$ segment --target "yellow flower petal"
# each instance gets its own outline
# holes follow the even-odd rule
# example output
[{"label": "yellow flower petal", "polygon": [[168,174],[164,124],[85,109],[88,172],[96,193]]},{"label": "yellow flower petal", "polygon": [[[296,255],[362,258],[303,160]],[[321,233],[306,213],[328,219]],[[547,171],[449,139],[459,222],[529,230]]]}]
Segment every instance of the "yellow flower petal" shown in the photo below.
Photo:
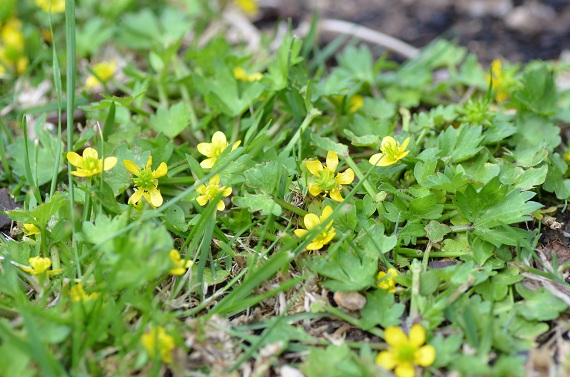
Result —
[{"label": "yellow flower petal", "polygon": [[234,151],[241,143],[241,140],[236,141],[232,146],[232,149],[230,150]]},{"label": "yellow flower petal", "polygon": [[154,189],[149,191],[150,199],[149,201],[151,205],[155,206],[153,207],[158,207],[162,205],[163,201],[163,199],[158,189]]},{"label": "yellow flower petal", "polygon": [[409,337],[410,344],[412,344],[416,349],[425,343],[425,332],[424,328],[420,325],[418,324],[414,324],[410,330]]},{"label": "yellow flower petal", "polygon": [[324,246],[324,242],[321,240],[315,240],[313,241],[307,245],[306,249],[309,250],[319,250]]},{"label": "yellow flower petal", "polygon": [[306,166],[307,168],[311,173],[312,174],[318,176],[320,171],[324,170],[323,169],[322,163],[320,161],[316,160],[310,160],[306,162]]},{"label": "yellow flower petal", "polygon": [[204,185],[200,185],[200,186],[196,188],[196,192],[198,192],[200,194],[205,195],[207,191],[207,187]]},{"label": "yellow flower petal", "polygon": [[[401,151],[402,150],[406,149],[406,148],[408,145],[410,141],[410,137],[407,137],[404,141],[400,146]],[[406,151],[406,156],[408,152],[409,154],[409,150],[407,153]]]},{"label": "yellow flower petal", "polygon": [[217,206],[216,207],[218,211],[223,211],[225,209],[225,205],[223,201],[221,200],[217,203]]},{"label": "yellow flower petal", "polygon": [[131,196],[128,201],[129,204],[135,204],[139,202],[143,194],[143,191],[145,190],[138,189],[140,190],[136,190]]},{"label": "yellow flower petal", "polygon": [[413,377],[415,376],[415,372],[414,368],[412,364],[408,362],[400,362],[396,367],[394,372],[397,377]]},{"label": "yellow flower petal", "polygon": [[435,360],[435,348],[431,345],[425,345],[414,352],[414,363],[423,367],[429,366],[433,364]]},{"label": "yellow flower petal", "polygon": [[220,183],[220,176],[217,174],[215,175],[209,179],[209,185],[212,186],[218,186]]},{"label": "yellow flower petal", "polygon": [[376,364],[387,370],[391,370],[394,369],[397,364],[397,360],[395,356],[395,355],[388,351],[381,351],[376,358]]},{"label": "yellow flower petal", "polygon": [[310,213],[304,216],[304,222],[306,229],[311,229],[319,224],[320,224],[320,220],[318,216],[314,214]]},{"label": "yellow flower petal", "polygon": [[140,168],[133,162],[129,160],[123,160],[123,163],[126,169],[133,174],[138,176],[141,172]]},{"label": "yellow flower petal", "polygon": [[106,157],[103,162],[103,166],[105,171],[112,169],[116,164],[117,162],[117,158],[115,157]]},{"label": "yellow flower petal", "polygon": [[224,146],[224,148],[227,147],[227,141],[226,137],[224,133],[220,131],[217,131],[213,134],[212,139],[212,144],[215,146]]},{"label": "yellow flower petal", "polygon": [[166,163],[164,162],[162,162],[159,166],[152,174],[153,177],[155,178],[159,178],[167,174],[168,169]]},{"label": "yellow flower petal", "polygon": [[320,218],[321,222],[325,222],[323,221],[328,218],[332,213],[333,211],[332,207],[328,206],[326,206],[323,210],[321,215]]},{"label": "yellow flower petal", "polygon": [[343,198],[339,190],[339,189],[334,188],[336,189],[331,189],[329,194],[331,199],[337,202],[342,202],[343,200]]},{"label": "yellow flower petal", "polygon": [[230,187],[225,187],[222,193],[223,198],[224,197],[228,197],[227,196],[231,195],[232,191],[232,188]]},{"label": "yellow flower petal", "polygon": [[352,183],[354,180],[354,173],[352,169],[348,168],[342,173],[337,174],[336,178],[335,179],[338,184],[340,184],[344,185]]},{"label": "yellow flower petal", "polygon": [[296,229],[295,228],[294,233],[297,237],[303,237],[305,234],[306,236],[307,230],[303,229]]},{"label": "yellow flower petal", "polygon": [[212,168],[214,164],[217,159],[218,158],[209,158],[207,159],[202,161],[200,164],[203,169],[210,169]]},{"label": "yellow flower petal", "polygon": [[68,152],[66,155],[67,159],[70,163],[72,165],[76,167],[82,167],[83,165],[83,157],[80,156],[80,155],[75,152]]},{"label": "yellow flower petal", "polygon": [[328,243],[336,236],[336,232],[335,233],[334,229],[333,229],[328,232],[326,237],[322,240],[322,243],[323,245]]},{"label": "yellow flower petal", "polygon": [[200,143],[197,145],[197,149],[199,153],[207,157],[212,157],[213,153],[213,151],[212,144],[203,142],[204,143]]},{"label": "yellow flower petal", "polygon": [[316,184],[309,183],[309,190],[310,194],[314,196],[318,196],[322,191],[319,186],[315,185]]},{"label": "yellow flower petal", "polygon": [[339,160],[338,159],[338,155],[333,151],[328,151],[326,159],[326,163],[328,170],[329,168],[332,172],[336,171],[338,164]]},{"label": "yellow flower petal", "polygon": [[398,348],[407,343],[408,340],[406,335],[400,327],[392,326],[385,329],[385,340],[391,347]]},{"label": "yellow flower petal", "polygon": [[94,149],[90,147],[87,147],[83,152],[83,158],[84,160],[88,158],[98,159],[98,152]]},{"label": "yellow flower petal", "polygon": [[373,165],[378,166],[378,164],[381,159],[384,155],[383,153],[379,153],[372,155],[369,160],[369,163]]},{"label": "yellow flower petal", "polygon": [[381,143],[381,150],[385,151],[388,147],[389,148],[393,147],[397,145],[397,141],[392,137],[391,136],[388,136],[384,137]]},{"label": "yellow flower petal", "polygon": [[204,206],[206,205],[208,201],[208,197],[205,195],[201,195],[196,198],[196,200],[200,206]]}]

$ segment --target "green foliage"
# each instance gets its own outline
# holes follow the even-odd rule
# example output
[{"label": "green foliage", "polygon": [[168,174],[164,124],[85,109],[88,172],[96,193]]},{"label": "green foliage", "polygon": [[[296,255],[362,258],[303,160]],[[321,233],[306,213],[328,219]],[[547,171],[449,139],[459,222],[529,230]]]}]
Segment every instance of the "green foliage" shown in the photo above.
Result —
[{"label": "green foliage", "polygon": [[[541,62],[486,68],[466,48],[439,39],[400,64],[345,36],[323,46],[316,38],[316,18],[305,40],[271,31],[241,39],[241,26],[253,27],[234,1],[122,2],[82,1],[66,14],[47,14],[32,2],[9,1],[0,11],[0,40],[9,16],[21,19],[23,55],[30,63],[22,76],[0,57],[3,72],[0,90],[0,198],[6,207],[0,251],[0,374],[29,376],[236,374],[252,368],[253,375],[272,373],[290,360],[308,376],[384,376],[374,359],[388,347],[391,325],[408,333],[414,324],[423,328],[436,356],[433,364],[421,369],[425,375],[524,376],[523,354],[534,348],[542,335],[563,323],[567,306],[560,293],[569,290],[563,274],[567,265],[534,260],[542,232],[556,232],[538,223],[551,208],[564,209],[570,196],[569,154],[561,130],[568,121],[569,93],[556,85],[568,67]],[[87,86],[98,62],[117,63],[103,85]],[[159,334],[159,350],[148,349],[149,334]],[[369,158],[380,153],[383,166],[372,166]],[[330,300],[339,291],[355,302]],[[339,156],[338,167],[332,158],[322,167],[330,150]],[[76,175],[79,167],[93,175]],[[61,125],[58,114],[68,115]]]}]

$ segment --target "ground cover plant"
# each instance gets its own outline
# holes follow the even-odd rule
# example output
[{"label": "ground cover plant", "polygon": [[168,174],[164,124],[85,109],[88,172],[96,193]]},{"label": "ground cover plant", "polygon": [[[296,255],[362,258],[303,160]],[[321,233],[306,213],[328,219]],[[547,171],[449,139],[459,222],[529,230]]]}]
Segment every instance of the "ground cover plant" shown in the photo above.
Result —
[{"label": "ground cover plant", "polygon": [[345,35],[327,45],[319,45],[315,17],[303,38],[296,37],[291,23],[279,22],[273,30],[253,39],[250,18],[258,10],[255,2],[172,1],[10,1],[0,9],[0,89],[2,236],[0,240],[0,376],[246,375],[325,376],[524,376],[526,370],[570,374],[568,252],[562,222],[570,195],[569,154],[562,130],[570,120],[570,92],[558,84],[569,68],[561,64],[537,61],[522,65],[499,59],[487,68],[464,48],[440,39],[403,62]]}]

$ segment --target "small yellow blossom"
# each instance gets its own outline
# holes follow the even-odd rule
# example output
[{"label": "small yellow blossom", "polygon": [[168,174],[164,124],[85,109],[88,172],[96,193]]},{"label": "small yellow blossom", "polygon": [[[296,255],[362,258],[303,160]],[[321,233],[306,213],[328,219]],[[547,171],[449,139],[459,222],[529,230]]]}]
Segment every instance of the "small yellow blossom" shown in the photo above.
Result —
[{"label": "small yellow blossom", "polygon": [[363,106],[364,102],[364,98],[360,95],[356,94],[358,95],[351,96],[353,97],[348,101],[349,112],[353,113],[355,112]]},{"label": "small yellow blossom", "polygon": [[431,345],[423,345],[425,342],[425,330],[421,325],[417,324],[410,329],[409,337],[398,327],[388,327],[385,331],[385,340],[389,347],[387,351],[381,351],[376,358],[376,363],[385,369],[390,370],[394,369],[396,377],[415,377],[414,365],[425,367],[432,365],[435,360],[435,348]]},{"label": "small yellow blossom", "polygon": [[77,170],[71,172],[72,175],[80,177],[90,177],[111,169],[117,164],[117,157],[108,157],[103,160],[98,158],[98,153],[95,149],[88,147],[83,152],[82,156],[74,152],[67,152],[67,159],[71,165],[77,167]]},{"label": "small yellow blossom", "polygon": [[234,78],[241,81],[250,82],[258,81],[262,79],[263,78],[263,74],[259,72],[248,74],[245,69],[240,67],[237,67],[233,69]]},{"label": "small yellow blossom", "polygon": [[[224,186],[220,184],[220,178],[217,174],[209,179],[208,185],[202,185],[196,188],[197,193],[202,194],[196,198],[196,200],[200,206],[205,206],[208,202],[213,200],[221,193],[222,197],[228,197],[232,192],[232,188]],[[218,211],[224,210],[225,206],[224,202],[221,200],[219,200],[216,207]]]},{"label": "small yellow blossom", "polygon": [[43,274],[47,272],[50,276],[61,273],[64,270],[59,269],[48,271],[52,264],[51,259],[46,257],[44,258],[39,256],[29,258],[28,263],[29,261],[30,267],[24,266],[19,266],[23,271],[29,273],[33,275],[38,275]]},{"label": "small yellow blossom", "polygon": [[342,185],[346,185],[352,183],[354,179],[354,171],[350,168],[347,169],[342,173],[335,174],[339,161],[336,153],[332,151],[328,151],[326,159],[326,167],[319,160],[310,160],[306,162],[307,169],[316,177],[309,182],[309,191],[313,196],[317,196],[322,192],[328,193],[333,200],[340,202],[344,199],[341,194]]},{"label": "small yellow blossom", "polygon": [[513,67],[504,70],[501,60],[495,59],[491,64],[491,75],[487,75],[487,82],[491,84],[491,76],[492,76],[492,86],[495,93],[495,99],[497,103],[502,103],[508,100],[509,94],[515,90],[520,85],[516,77],[517,69]]},{"label": "small yellow blossom", "polygon": [[408,155],[410,152],[405,150],[409,143],[410,139],[408,136],[401,145],[391,136],[385,136],[382,141],[380,149],[382,153],[377,153],[370,157],[369,161],[372,165],[379,166],[389,166],[394,164]]},{"label": "small yellow blossom", "polygon": [[24,235],[28,237],[33,236],[31,235],[36,235],[40,233],[40,229],[35,225],[30,223],[24,223],[23,225],[24,231]]},{"label": "small yellow blossom", "polygon": [[26,69],[29,63],[28,59],[25,55],[25,47],[24,36],[22,32],[22,25],[21,21],[15,18],[11,18],[0,29],[0,74],[5,74],[7,69],[12,70],[21,75]]},{"label": "small yellow blossom", "polygon": [[35,0],[36,5],[46,12],[55,13],[61,13],[65,11],[65,0]]},{"label": "small yellow blossom", "polygon": [[170,260],[174,264],[174,268],[170,269],[169,273],[172,275],[183,275],[187,269],[191,267],[195,263],[191,260],[184,260],[176,249],[172,249],[169,254]]},{"label": "small yellow blossom", "polygon": [[376,279],[380,281],[377,284],[378,287],[392,293],[396,292],[395,284],[396,285],[394,278],[398,275],[396,268],[389,268],[387,272],[381,271],[378,274]]},{"label": "small yellow blossom", "polygon": [[317,216],[316,214],[310,213],[304,216],[304,224],[307,229],[296,229],[294,232],[296,236],[301,237],[307,234],[309,230],[316,227],[322,223],[326,223],[325,227],[312,241],[306,248],[308,250],[318,250],[331,241],[336,236],[335,230],[332,226],[334,222],[331,220],[327,222],[327,218],[334,212],[330,206],[326,206],[323,210],[321,216]]},{"label": "small yellow blossom", "polygon": [[[211,169],[217,160],[217,159],[224,151],[229,145],[225,135],[222,131],[218,131],[213,134],[211,143],[199,143],[197,146],[198,152],[207,157],[207,159],[202,161],[200,164],[204,169]],[[241,141],[236,141],[232,146],[232,151],[236,149],[240,145]]]},{"label": "small yellow blossom", "polygon": [[257,13],[259,9],[257,2],[257,0],[237,0],[235,1],[239,8],[240,8],[246,13],[251,15]]},{"label": "small yellow blossom", "polygon": [[174,338],[166,333],[163,327],[159,326],[160,327],[153,328],[148,332],[142,335],[141,341],[145,349],[152,358],[153,358],[158,354],[163,362],[167,364],[172,363],[172,351],[174,350],[175,346]]},{"label": "small yellow blossom", "polygon": [[114,61],[110,62],[102,62],[95,65],[92,70],[94,74],[89,75],[86,80],[85,85],[87,89],[92,89],[101,83],[105,83],[111,79],[115,72],[117,65],[118,64]]},{"label": "small yellow blossom", "polygon": [[152,171],[152,156],[149,156],[146,164],[142,169],[133,162],[129,160],[123,160],[123,163],[127,170],[136,176],[133,180],[137,190],[130,196],[128,203],[136,206],[143,197],[154,208],[156,208],[163,204],[163,199],[159,189],[157,189],[158,185],[158,179],[166,174],[168,170],[166,163],[162,162],[156,170]]},{"label": "small yellow blossom", "polygon": [[71,299],[72,302],[86,301],[87,300],[95,299],[99,297],[99,293],[95,292],[88,294],[86,293],[82,284],[75,284],[69,291],[69,295]]}]

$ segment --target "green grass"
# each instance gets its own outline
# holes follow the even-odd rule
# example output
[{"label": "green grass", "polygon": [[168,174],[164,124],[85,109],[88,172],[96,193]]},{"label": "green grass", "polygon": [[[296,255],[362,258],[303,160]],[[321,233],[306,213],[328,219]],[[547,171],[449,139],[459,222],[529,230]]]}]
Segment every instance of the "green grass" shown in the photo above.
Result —
[{"label": "green grass", "polygon": [[[208,1],[156,4],[152,2],[66,2],[66,12],[48,15],[31,1],[11,2],[0,16],[0,36],[11,16],[21,20],[21,27],[8,31],[22,37],[26,47],[0,59],[4,71],[0,93],[1,156],[0,187],[11,195],[20,208],[3,213],[14,222],[2,231],[0,242],[0,376],[241,375],[251,369],[256,376],[275,374],[284,366],[297,368],[307,376],[385,376],[393,368],[397,376],[415,366],[415,375],[524,376],[528,356],[568,333],[568,261],[546,241],[562,234],[548,216],[564,219],[570,191],[567,145],[561,130],[569,121],[570,93],[555,85],[569,67],[553,62],[483,66],[464,48],[443,40],[435,41],[401,64],[345,35],[323,47],[316,38],[316,17],[305,40],[294,37],[291,28],[272,52],[273,31],[263,36],[259,51],[248,51],[246,41],[229,42],[226,36],[235,34],[221,14],[241,11],[232,4],[218,10]],[[570,357],[562,346],[550,367],[562,376],[569,372]],[[46,81],[52,87],[33,105],[23,100]],[[116,71],[108,77],[94,66],[103,61],[116,63]],[[21,57],[32,63],[20,73],[15,62]],[[103,83],[93,88],[84,85],[91,74]],[[235,68],[263,77],[238,78]],[[85,159],[70,160],[68,152],[76,152]],[[97,158],[88,158],[88,147],[97,151]],[[8,38],[0,37],[0,46],[10,47]],[[390,365],[389,354],[401,358]],[[182,259],[169,257],[174,248]],[[105,158],[106,171],[96,164]]]}]

